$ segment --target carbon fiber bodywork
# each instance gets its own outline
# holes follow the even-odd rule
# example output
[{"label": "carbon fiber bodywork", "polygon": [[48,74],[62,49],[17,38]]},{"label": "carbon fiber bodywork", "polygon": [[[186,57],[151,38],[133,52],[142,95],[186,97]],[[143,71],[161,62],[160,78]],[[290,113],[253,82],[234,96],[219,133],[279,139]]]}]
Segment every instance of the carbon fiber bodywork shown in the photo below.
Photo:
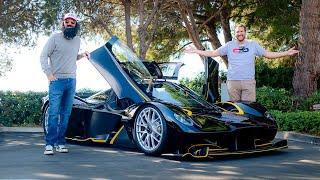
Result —
[{"label": "carbon fiber bodywork", "polygon": [[[91,53],[91,62],[112,87],[108,90],[100,92],[86,99],[75,97],[74,104],[66,135],[67,139],[79,141],[89,141],[129,147],[137,147],[148,155],[159,155],[165,153],[171,153],[183,156],[201,157],[213,157],[218,155],[255,153],[276,150],[287,147],[286,139],[275,142],[274,138],[277,132],[277,126],[275,120],[266,109],[257,103],[242,102],[238,103],[227,102],[214,104],[209,102],[214,100],[217,93],[216,86],[206,86],[205,97],[212,97],[207,101],[183,85],[168,81],[169,77],[164,78],[156,63],[144,63],[122,44],[118,38],[114,37],[104,45]],[[42,110],[45,130],[46,130],[48,99],[44,97]],[[175,76],[178,74],[175,68]]]}]

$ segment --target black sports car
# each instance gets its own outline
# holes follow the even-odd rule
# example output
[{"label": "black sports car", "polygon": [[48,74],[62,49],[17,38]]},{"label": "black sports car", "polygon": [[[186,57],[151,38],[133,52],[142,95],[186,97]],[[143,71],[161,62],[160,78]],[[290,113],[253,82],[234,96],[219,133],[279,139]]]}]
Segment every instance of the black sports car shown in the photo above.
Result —
[{"label": "black sports car", "polygon": [[[116,37],[112,37],[105,45],[91,52],[91,62],[95,67],[108,82],[111,88],[85,99],[75,97],[74,104],[66,135],[66,139],[81,141],[90,141],[111,144],[121,144],[136,147],[146,154],[156,156],[165,153],[171,153],[183,156],[202,157],[210,157],[229,154],[240,154],[261,152],[287,148],[287,140],[274,141],[277,130],[276,121],[267,111],[264,107],[256,103],[234,103],[230,102],[220,103],[212,103],[217,98],[217,72],[216,74],[217,64],[212,58],[206,61],[207,75],[207,81],[203,89],[205,98],[198,95],[186,87],[171,80],[177,78],[177,72],[183,64],[159,64],[152,62],[143,62],[125,45]],[[42,106],[44,131],[46,133],[48,98],[44,97]]]}]

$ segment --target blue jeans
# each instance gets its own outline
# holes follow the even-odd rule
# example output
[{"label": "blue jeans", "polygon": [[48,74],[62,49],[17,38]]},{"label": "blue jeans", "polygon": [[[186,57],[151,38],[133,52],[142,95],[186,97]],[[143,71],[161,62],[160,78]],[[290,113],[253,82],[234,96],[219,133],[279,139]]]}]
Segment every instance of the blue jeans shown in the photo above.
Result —
[{"label": "blue jeans", "polygon": [[67,128],[68,122],[72,109],[73,101],[75,93],[76,85],[76,79],[70,78],[60,79],[50,82],[49,87],[49,99],[48,120],[48,124],[47,133],[45,138],[46,142],[46,145],[63,145],[66,143],[65,138],[65,133]]}]

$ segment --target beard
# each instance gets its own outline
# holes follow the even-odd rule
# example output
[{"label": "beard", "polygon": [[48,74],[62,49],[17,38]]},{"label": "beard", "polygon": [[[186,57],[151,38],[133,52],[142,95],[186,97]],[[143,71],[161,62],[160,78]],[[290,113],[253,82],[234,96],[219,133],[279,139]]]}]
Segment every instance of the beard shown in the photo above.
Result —
[{"label": "beard", "polygon": [[239,35],[241,36],[237,36],[236,38],[239,42],[243,42],[245,39],[245,35]]},{"label": "beard", "polygon": [[62,27],[62,31],[64,36],[67,40],[70,40],[74,38],[77,34],[80,28],[79,24],[77,23],[75,27]]}]

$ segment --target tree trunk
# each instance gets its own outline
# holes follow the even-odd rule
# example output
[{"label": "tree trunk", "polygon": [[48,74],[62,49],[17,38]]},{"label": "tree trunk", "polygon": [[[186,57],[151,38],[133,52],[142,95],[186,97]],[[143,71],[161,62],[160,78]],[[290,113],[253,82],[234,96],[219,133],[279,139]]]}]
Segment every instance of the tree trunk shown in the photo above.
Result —
[{"label": "tree trunk", "polygon": [[230,26],[230,18],[229,11],[227,5],[226,5],[224,6],[223,6],[220,13],[221,25],[223,30],[225,42],[231,41],[232,39],[231,31]]},{"label": "tree trunk", "polygon": [[319,22],[320,16],[320,0],[303,0],[300,13],[300,28],[299,51],[300,51],[298,60],[296,63],[293,80],[294,96],[298,98],[296,102],[297,106],[301,100],[313,94],[317,89],[317,81],[319,77],[320,65],[320,20]]},{"label": "tree trunk", "polygon": [[[216,49],[220,47],[221,45],[221,43],[219,39],[218,40],[218,35],[215,27],[215,23],[213,21],[212,23],[208,22],[205,26],[205,27],[207,30],[209,39],[211,44],[214,50],[215,49]],[[228,66],[228,61],[227,56],[221,56],[221,57],[223,61],[226,66],[227,68]],[[225,39],[226,43],[228,40]]]},{"label": "tree trunk", "polygon": [[[153,8],[149,14],[147,14],[146,13],[145,8],[145,2],[147,1],[139,0],[138,3],[139,19],[139,23],[138,32],[140,43],[140,48],[139,57],[144,60],[146,57],[147,51],[150,46],[151,42],[153,41],[153,37],[158,23],[156,23],[154,22],[158,19],[155,18],[157,13],[158,13],[160,6],[162,2],[163,1],[159,2],[159,0],[153,0]],[[151,33],[147,32],[150,25],[152,30],[152,32]],[[149,33],[150,35],[149,39],[147,39],[147,36]],[[148,15],[146,17],[145,14]],[[153,25],[152,23],[153,21]]]},{"label": "tree trunk", "polygon": [[122,4],[124,5],[125,13],[125,27],[126,25],[125,29],[127,44],[129,48],[133,51],[134,51],[132,40],[131,23],[131,0],[122,0]]},{"label": "tree trunk", "polygon": [[196,25],[195,20],[188,1],[184,0],[179,0],[178,3],[179,9],[182,19],[185,24],[188,34],[190,38],[196,47],[198,49],[199,49],[203,50],[204,48],[201,43],[199,34],[198,29]]}]

